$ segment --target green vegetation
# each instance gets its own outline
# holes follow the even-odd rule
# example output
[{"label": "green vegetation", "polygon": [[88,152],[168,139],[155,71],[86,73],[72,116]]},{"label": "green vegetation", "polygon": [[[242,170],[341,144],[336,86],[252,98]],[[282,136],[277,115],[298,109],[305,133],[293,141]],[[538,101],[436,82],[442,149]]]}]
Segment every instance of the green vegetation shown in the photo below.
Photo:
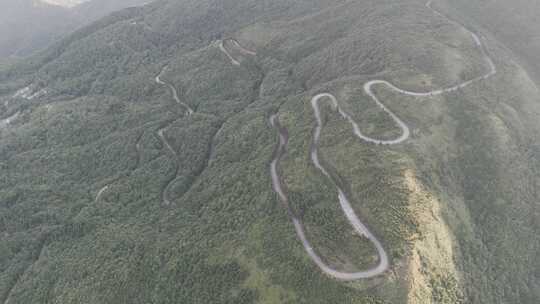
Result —
[{"label": "green vegetation", "polygon": [[[334,268],[350,271],[363,270],[376,262],[375,250],[367,240],[353,234],[338,204],[335,188],[309,161],[314,119],[309,99],[318,92],[332,92],[371,137],[393,138],[399,131],[388,117],[363,94],[362,85],[369,79],[387,79],[401,87],[419,90],[444,86],[482,74],[486,67],[471,37],[463,30],[427,9],[421,1],[355,1],[161,0],[147,6],[122,10],[79,30],[26,61],[0,67],[0,120],[20,111],[18,119],[0,130],[0,297],[1,303],[359,303],[538,303],[540,265],[535,254],[540,250],[538,196],[540,164],[538,90],[506,49],[487,33],[487,45],[499,69],[497,76],[457,92],[429,99],[406,97],[381,87],[374,88],[378,96],[411,127],[412,137],[407,143],[389,147],[363,143],[353,136],[350,125],[326,105],[322,106],[325,125],[319,151],[332,176],[347,192],[358,214],[384,243],[393,267],[385,276],[358,282],[340,282],[323,275],[307,256],[281,203],[271,188],[269,166],[278,136],[268,123],[269,114],[276,112],[291,136],[288,151],[280,165],[293,210],[301,218],[314,249]],[[255,58],[230,50],[243,64],[234,66],[213,41],[233,36],[258,53]],[[168,88],[154,81],[163,66],[169,66],[162,78],[177,88],[180,99],[196,111],[191,117],[173,99]],[[436,3],[460,20],[462,5],[446,6]],[[170,154],[157,132],[165,126],[164,136],[177,155]],[[35,98],[13,95],[26,86]],[[167,195],[172,203],[165,207],[161,196],[172,179]]]}]

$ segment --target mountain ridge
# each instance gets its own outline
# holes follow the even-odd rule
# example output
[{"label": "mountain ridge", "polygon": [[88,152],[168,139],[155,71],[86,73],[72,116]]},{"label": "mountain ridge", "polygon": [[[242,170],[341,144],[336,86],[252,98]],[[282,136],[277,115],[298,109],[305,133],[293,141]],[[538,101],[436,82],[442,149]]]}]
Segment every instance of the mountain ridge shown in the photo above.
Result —
[{"label": "mountain ridge", "polygon": [[[118,12],[80,30],[25,63],[18,63],[2,71],[0,113],[3,120],[18,112],[0,131],[0,226],[0,299],[5,303],[519,303],[536,303],[539,265],[534,260],[539,247],[537,191],[540,158],[537,132],[540,95],[533,82],[491,31],[480,24],[464,22],[477,36],[431,11],[423,1],[323,1],[188,0],[163,1]],[[345,283],[324,274],[310,259],[289,218],[292,212],[302,222],[305,237],[323,262],[342,272],[362,271],[377,263],[377,255],[371,244],[352,229],[337,201],[336,183],[348,197],[352,209],[382,242],[392,267],[380,277]],[[279,174],[288,198],[288,209],[273,190],[270,171],[279,153],[280,136],[272,126],[270,118],[279,117],[280,130],[287,130],[287,148],[279,159]],[[360,142],[350,127],[353,119],[364,137],[391,141],[403,133],[384,109],[373,102],[374,96],[408,126],[410,138],[398,146]],[[433,1],[434,8],[461,21],[461,11],[447,1]],[[310,101],[322,94],[335,97],[335,107],[322,103],[315,109]],[[498,68],[486,74],[485,50]],[[321,174],[310,151],[318,150],[318,162],[331,178]],[[441,91],[447,83],[457,84],[456,89]],[[378,85],[364,86],[374,79],[383,79]]]}]

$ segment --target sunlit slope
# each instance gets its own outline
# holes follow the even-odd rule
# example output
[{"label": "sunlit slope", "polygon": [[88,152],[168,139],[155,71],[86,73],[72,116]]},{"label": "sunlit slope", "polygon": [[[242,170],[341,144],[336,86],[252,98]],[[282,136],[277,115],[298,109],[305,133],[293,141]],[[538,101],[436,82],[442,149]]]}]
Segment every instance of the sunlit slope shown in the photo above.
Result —
[{"label": "sunlit slope", "polygon": [[[467,29],[430,10],[424,1],[344,1],[170,0],[119,12],[80,30],[24,63],[3,68],[0,78],[0,300],[6,303],[530,303],[538,303],[538,263],[535,255],[539,248],[538,179],[540,93],[503,42],[486,27],[464,19],[465,15],[436,1],[432,6],[465,25]],[[366,92],[363,85],[372,80],[384,80],[410,92],[428,92],[450,87],[489,73],[490,67],[467,28],[478,34],[498,73],[466,87],[434,96],[410,96],[377,84],[371,92],[410,128],[410,139],[394,145],[378,145],[361,140],[352,132],[350,123],[328,103],[320,101],[321,131],[317,149],[329,179],[311,162],[315,121],[311,99],[319,93],[331,93],[367,137],[391,141],[403,132]],[[373,244],[354,231],[339,205],[336,184],[348,195],[352,208],[388,252],[389,269],[372,279],[344,282],[324,274],[305,251],[290,220],[291,213],[301,220],[312,248],[327,266],[342,272],[360,272],[378,264],[379,255]],[[279,165],[281,181],[290,201],[288,210],[272,189],[270,167],[279,139],[268,118],[274,113],[287,132],[288,144]]]}]

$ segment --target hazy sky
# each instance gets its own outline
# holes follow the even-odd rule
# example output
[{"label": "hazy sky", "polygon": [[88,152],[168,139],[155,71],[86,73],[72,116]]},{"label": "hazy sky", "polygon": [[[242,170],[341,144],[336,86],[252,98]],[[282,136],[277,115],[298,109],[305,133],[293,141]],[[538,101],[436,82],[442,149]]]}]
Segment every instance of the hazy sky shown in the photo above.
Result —
[{"label": "hazy sky", "polygon": [[71,7],[86,1],[88,0],[42,0],[40,1],[46,2],[52,4],[69,7]]},{"label": "hazy sky", "polygon": [[[112,12],[126,7],[142,5],[148,0],[91,0],[94,4],[78,6],[72,9],[66,9],[56,5],[60,5],[64,7],[72,7],[90,0],[0,0],[0,62],[10,57],[15,58],[24,57],[36,51],[46,47],[77,29]],[[54,5],[38,5],[44,3],[49,3]]]}]

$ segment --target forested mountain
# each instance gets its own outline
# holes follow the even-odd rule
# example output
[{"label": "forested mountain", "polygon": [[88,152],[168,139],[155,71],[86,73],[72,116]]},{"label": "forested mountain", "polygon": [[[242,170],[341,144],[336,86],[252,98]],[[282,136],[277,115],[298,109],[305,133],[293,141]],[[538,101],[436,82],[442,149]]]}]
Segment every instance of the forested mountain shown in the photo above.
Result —
[{"label": "forested mountain", "polygon": [[[515,6],[477,0],[392,1],[382,0],[162,0],[118,11],[79,29],[24,61],[0,66],[0,303],[323,303],[540,303],[540,95],[533,43],[521,46],[514,42],[527,40],[510,34],[518,28],[523,37],[537,37],[540,22],[528,11],[536,5],[533,0],[519,0]],[[528,19],[526,26],[516,11]],[[488,15],[496,11],[498,21]]]},{"label": "forested mountain", "polygon": [[76,29],[119,9],[142,4],[150,1],[136,0],[93,0],[71,7],[56,5],[54,1],[50,2],[39,0],[2,0],[0,14],[0,61],[4,61],[10,58],[24,57],[37,50],[42,49]]}]

